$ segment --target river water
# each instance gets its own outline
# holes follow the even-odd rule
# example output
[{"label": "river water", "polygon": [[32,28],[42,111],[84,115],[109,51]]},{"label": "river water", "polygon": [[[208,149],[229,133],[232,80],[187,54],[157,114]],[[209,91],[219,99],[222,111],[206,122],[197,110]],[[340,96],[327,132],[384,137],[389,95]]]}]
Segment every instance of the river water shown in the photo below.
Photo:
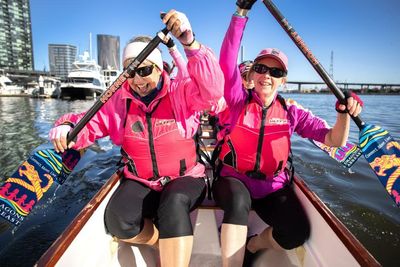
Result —
[{"label": "river water", "polygon": [[[398,257],[400,250],[400,210],[389,197],[363,156],[348,170],[319,150],[306,140],[293,135],[292,144],[296,172],[306,181],[309,186],[326,204],[383,266],[398,266]],[[42,199],[21,226],[14,232],[6,231],[0,234],[0,266],[32,266],[62,232],[85,205],[116,169],[116,164],[119,159],[119,150],[106,138],[96,142],[86,153],[65,183],[61,186],[54,186],[47,193],[49,197]],[[0,97],[0,181],[11,174],[34,150],[51,147],[46,136],[56,118],[67,112],[81,112],[91,107],[94,101],[65,101],[53,99],[35,99],[20,97]],[[363,120],[370,124],[378,125],[389,131],[398,141],[400,137],[400,95],[362,95],[366,107],[361,115]],[[331,125],[335,122],[336,114],[334,110],[334,96],[323,94],[285,94],[286,98],[292,98],[317,115],[327,120]],[[350,141],[357,142],[359,130],[353,122],[351,128]]]}]

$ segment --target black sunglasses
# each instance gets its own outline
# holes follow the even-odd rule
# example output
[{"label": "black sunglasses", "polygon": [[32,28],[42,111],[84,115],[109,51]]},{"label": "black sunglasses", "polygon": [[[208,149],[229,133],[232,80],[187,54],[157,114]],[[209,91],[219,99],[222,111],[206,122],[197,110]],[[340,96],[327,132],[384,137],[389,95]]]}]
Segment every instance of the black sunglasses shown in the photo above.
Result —
[{"label": "black sunglasses", "polygon": [[286,76],[287,74],[287,72],[279,68],[271,67],[269,67],[263,64],[257,63],[258,64],[254,64],[252,68],[253,68],[254,71],[260,74],[264,74],[268,72],[269,70],[270,75],[275,78],[281,78]]},{"label": "black sunglasses", "polygon": [[131,78],[135,78],[134,77],[136,73],[140,76],[143,77],[149,76],[153,71],[155,64],[151,64],[153,65],[150,65],[138,68],[131,74]]}]

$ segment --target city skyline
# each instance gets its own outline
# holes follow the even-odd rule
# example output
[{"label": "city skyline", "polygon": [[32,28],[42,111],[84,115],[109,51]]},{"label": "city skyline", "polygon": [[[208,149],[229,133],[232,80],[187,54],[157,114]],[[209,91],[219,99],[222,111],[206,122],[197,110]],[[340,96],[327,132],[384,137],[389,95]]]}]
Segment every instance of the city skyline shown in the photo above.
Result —
[{"label": "city skyline", "polygon": [[34,69],[34,60],[33,56],[31,22],[30,15],[29,0],[1,0],[0,3],[0,69],[9,68],[19,70],[30,70]]},{"label": "city skyline", "polygon": [[[400,83],[400,71],[398,46],[400,39],[396,26],[400,26],[400,19],[397,13],[400,3],[394,0],[385,0],[376,5],[376,1],[368,0],[362,2],[351,0],[347,1],[341,0],[331,2],[310,0],[302,1],[273,1],[299,34],[325,69],[330,72],[332,50],[334,54],[333,69],[335,81],[345,82]],[[143,1],[139,2],[120,0],[110,2],[102,0],[96,1],[84,1],[72,0],[67,2],[43,0],[31,0],[31,12],[35,66],[36,70],[48,69],[47,44],[58,43],[76,45],[80,54],[89,49],[89,35],[108,34],[120,37],[121,51],[129,39],[134,35],[145,34],[152,36],[163,27],[159,15],[160,11],[167,11],[173,8],[187,14],[198,40],[212,48],[217,56],[231,16],[235,10],[235,1],[210,1],[192,2],[180,0],[174,1]],[[289,58],[289,80],[310,81],[321,81],[309,63],[267,10],[261,1],[258,1],[250,12],[248,22],[242,43],[244,47],[244,59],[253,59],[261,49],[267,47],[277,47],[284,51]],[[167,61],[171,60],[166,50],[162,47],[164,56]],[[97,58],[97,50],[94,44],[92,58]],[[177,47],[182,51],[182,46]]]}]

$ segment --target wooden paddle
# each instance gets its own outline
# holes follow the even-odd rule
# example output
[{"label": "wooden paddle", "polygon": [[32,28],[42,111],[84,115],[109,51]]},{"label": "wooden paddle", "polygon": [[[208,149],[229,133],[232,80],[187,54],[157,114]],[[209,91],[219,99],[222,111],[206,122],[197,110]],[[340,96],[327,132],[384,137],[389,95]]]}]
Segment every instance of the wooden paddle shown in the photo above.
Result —
[{"label": "wooden paddle", "polygon": [[[355,117],[351,117],[360,130],[359,137],[359,145],[364,156],[386,190],[395,202],[397,206],[400,206],[400,144],[385,130],[378,126],[367,124],[363,121],[360,116]],[[262,0],[267,8],[307,59],[311,64],[341,104],[346,104],[345,96],[312,53],[300,36],[283,16],[271,0]]]},{"label": "wooden paddle", "polygon": [[[33,208],[49,189],[55,180],[58,184],[62,184],[77,164],[81,157],[82,152],[70,149],[61,154],[57,153],[54,149],[47,149],[37,151],[21,164],[18,168],[0,187],[0,217],[6,222],[3,222],[1,229],[5,229],[4,223],[18,227],[30,213]],[[71,131],[67,139],[68,143],[75,139],[79,133],[104,104],[108,101],[127,79],[133,74],[136,69],[149,55],[159,44],[169,31],[166,27],[154,37],[137,57],[119,76],[87,112]]]}]

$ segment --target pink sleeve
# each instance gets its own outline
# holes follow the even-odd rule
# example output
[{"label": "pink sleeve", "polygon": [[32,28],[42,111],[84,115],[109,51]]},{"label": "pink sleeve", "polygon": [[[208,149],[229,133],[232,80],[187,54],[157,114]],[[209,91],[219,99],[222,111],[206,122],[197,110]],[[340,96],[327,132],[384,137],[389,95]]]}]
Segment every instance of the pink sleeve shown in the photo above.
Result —
[{"label": "pink sleeve", "polygon": [[290,115],[291,121],[291,131],[296,133],[300,136],[304,138],[309,138],[317,141],[323,143],[325,142],[325,136],[330,131],[330,127],[326,121],[316,116],[309,110],[303,107],[296,102],[290,99],[286,101]]},{"label": "pink sleeve", "polygon": [[[81,149],[89,146],[93,144],[95,140],[103,137],[107,135],[107,130],[101,118],[100,111],[94,115],[94,116],[85,126],[78,134],[75,144],[74,149]],[[74,124],[76,124],[82,119],[86,112],[78,114],[74,114],[70,113],[66,114],[61,117],[56,121],[55,126],[62,124],[64,122],[68,121]]]},{"label": "pink sleeve", "polygon": [[187,55],[188,59],[187,69],[188,71],[189,77],[173,80],[170,90],[173,94],[172,100],[175,107],[185,114],[191,114],[205,110],[209,110],[212,106],[217,104],[218,100],[222,97],[223,93],[224,80],[222,72],[214,53],[210,49],[203,45],[201,45],[200,49],[189,55]]},{"label": "pink sleeve", "polygon": [[176,50],[170,51],[170,54],[174,61],[177,68],[177,74],[175,78],[180,79],[185,77],[189,77],[189,74],[187,70],[187,64],[183,58],[182,54],[180,53],[178,49],[174,49]]},{"label": "pink sleeve", "polygon": [[230,109],[240,103],[244,102],[247,96],[242,84],[240,73],[237,63],[238,57],[241,41],[246,24],[248,19],[246,18],[233,15],[228,29],[226,33],[221,47],[220,56],[220,65],[223,72],[225,81],[224,92],[224,97]]},{"label": "pink sleeve", "polygon": [[[91,145],[98,139],[109,135],[115,145],[120,145],[122,141],[121,129],[123,129],[123,120],[126,115],[126,105],[120,102],[126,103],[121,98],[118,91],[110,100],[108,100],[85,126],[79,133],[76,139],[74,149],[81,149]],[[62,116],[55,122],[55,127],[67,121],[76,124],[82,119],[86,112],[75,114],[70,113]]]}]

